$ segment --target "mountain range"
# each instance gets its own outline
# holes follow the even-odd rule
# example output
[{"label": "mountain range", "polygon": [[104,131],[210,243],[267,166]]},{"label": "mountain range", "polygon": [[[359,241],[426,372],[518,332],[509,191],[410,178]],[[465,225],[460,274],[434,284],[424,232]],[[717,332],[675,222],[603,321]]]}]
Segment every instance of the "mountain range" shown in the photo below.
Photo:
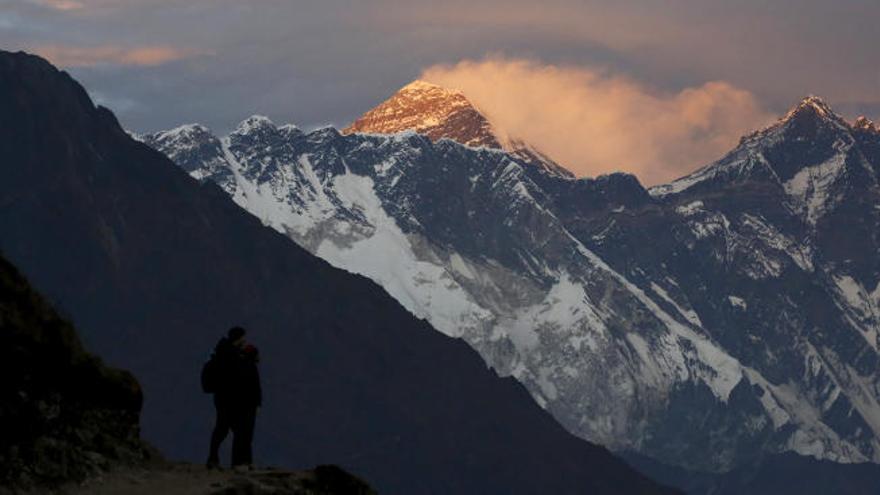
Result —
[{"label": "mountain range", "polygon": [[[109,110],[95,106],[84,89],[69,76],[37,57],[22,53],[0,52],[0,209],[0,249],[59,310],[75,322],[87,347],[111,364],[132,370],[143,387],[142,435],[173,459],[203,460],[213,416],[210,398],[200,392],[198,373],[215,342],[233,324],[247,327],[251,341],[261,348],[264,402],[258,421],[257,457],[264,463],[296,467],[335,463],[366,479],[381,493],[675,493],[648,480],[604,449],[572,436],[532,401],[524,387],[511,378],[501,378],[464,342],[445,336],[411,314],[374,282],[330,266],[242,209],[213,181],[198,182],[160,153],[129,137]],[[256,142],[298,133],[293,128],[270,130],[261,119],[251,120],[235,145],[220,145],[223,159],[246,150],[257,156]],[[352,193],[363,191],[363,179],[348,177]],[[322,131],[308,139],[340,138],[338,132]],[[232,181],[240,170],[228,170]]]},{"label": "mountain range", "polygon": [[674,182],[646,190],[634,176],[622,173],[579,179],[505,146],[498,131],[458,92],[415,81],[341,133],[329,127],[306,133],[291,125],[277,127],[265,117],[251,117],[222,138],[201,125],[191,125],[140,137],[197,179],[216,184],[256,218],[333,265],[373,279],[415,316],[426,318],[439,332],[468,342],[493,369],[524,384],[536,402],[575,435],[618,451],[633,451],[689,469],[724,473],[763,456],[787,452],[840,463],[880,462],[880,374],[878,368],[880,317],[880,185],[880,132],[867,118],[848,123],[818,97],[807,97],[773,125],[750,134],[720,160]]}]

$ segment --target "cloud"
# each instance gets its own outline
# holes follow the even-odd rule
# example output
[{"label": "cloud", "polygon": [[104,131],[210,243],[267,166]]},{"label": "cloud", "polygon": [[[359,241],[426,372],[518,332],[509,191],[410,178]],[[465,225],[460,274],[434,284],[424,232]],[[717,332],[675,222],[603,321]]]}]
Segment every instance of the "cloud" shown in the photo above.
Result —
[{"label": "cloud", "polygon": [[63,11],[68,11],[83,9],[85,6],[81,1],[75,0],[29,0],[31,3],[56,10]]},{"label": "cloud", "polygon": [[88,47],[57,45],[42,45],[33,48],[33,51],[57,65],[65,67],[92,67],[100,65],[147,66],[155,66],[199,55],[201,52],[189,49],[183,49],[166,46],[146,46],[130,48],[108,45]]},{"label": "cloud", "polygon": [[94,13],[97,11],[128,9],[143,7],[152,8],[173,4],[175,0],[68,0],[24,0],[24,2],[47,9],[64,12],[87,13]]},{"label": "cloud", "polygon": [[99,91],[89,91],[89,94],[94,103],[111,109],[115,112],[127,112],[144,109],[141,103],[129,98],[113,96]]},{"label": "cloud", "polygon": [[[43,45],[136,47],[158,45],[199,48],[222,56],[202,56],[151,68],[149,79],[136,65],[71,69],[86,86],[114,96],[150,102],[149,110],[120,114],[126,125],[143,133],[198,119],[220,131],[254,112],[269,114],[280,121],[294,121],[305,127],[327,121],[343,125],[434,64],[480,59],[495,53],[565,66],[600,67],[638,82],[650,92],[676,93],[683,87],[698,87],[707,81],[723,81],[756,94],[763,106],[778,114],[807,94],[817,94],[834,103],[880,101],[880,52],[876,47],[876,19],[880,18],[880,3],[875,0],[779,0],[771,2],[733,2],[726,0],[615,1],[611,0],[551,0],[539,3],[525,0],[369,0],[284,1],[280,0],[74,0],[84,7],[65,11],[34,4],[39,0],[0,0],[0,37],[5,48],[29,50]],[[874,107],[852,109],[880,120]]]},{"label": "cloud", "polygon": [[437,65],[424,70],[423,79],[460,90],[504,132],[523,139],[540,149],[580,176],[594,176],[615,171],[626,171],[636,175],[647,185],[662,183],[678,177],[718,158],[735,145],[741,136],[774,120],[751,93],[722,81],[710,82],[673,93],[655,91],[636,81],[597,69],[549,65],[526,60],[495,57],[480,61],[464,61],[454,65]]}]

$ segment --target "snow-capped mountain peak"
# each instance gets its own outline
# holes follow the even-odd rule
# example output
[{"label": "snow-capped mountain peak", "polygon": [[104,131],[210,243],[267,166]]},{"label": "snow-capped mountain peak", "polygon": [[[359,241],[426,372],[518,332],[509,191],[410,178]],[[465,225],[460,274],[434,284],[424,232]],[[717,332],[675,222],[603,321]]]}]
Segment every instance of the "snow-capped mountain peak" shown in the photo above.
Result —
[{"label": "snow-capped mountain peak", "polygon": [[834,198],[839,194],[825,194],[831,184],[842,178],[846,169],[860,162],[854,155],[859,150],[852,145],[856,140],[852,132],[860,126],[869,126],[868,122],[849,123],[832,109],[822,98],[812,95],[803,99],[774,124],[743,137],[737,147],[718,161],[670,183],[653,187],[650,191],[652,195],[659,198],[695,188],[725,187],[736,184],[755,183],[776,184],[795,197],[796,202],[814,205],[812,209],[800,206],[802,210],[812,212],[807,216],[812,224],[817,218],[816,213],[826,207],[818,204]]},{"label": "snow-capped mountain peak", "polygon": [[232,134],[249,134],[255,131],[269,128],[274,129],[276,128],[274,122],[266,116],[258,115],[253,115],[240,122]]},{"label": "snow-capped mountain peak", "polygon": [[204,157],[219,153],[220,147],[220,142],[206,126],[199,124],[187,124],[168,130],[140,136],[141,141],[157,149],[173,150],[173,158],[182,168],[191,173],[206,166]]},{"label": "snow-capped mountain peak", "polygon": [[283,133],[289,135],[295,135],[302,134],[302,130],[297,126],[293,124],[289,123],[277,127],[278,130]]},{"label": "snow-capped mountain peak", "polygon": [[182,142],[197,140],[199,137],[212,135],[211,131],[206,126],[196,123],[182,125],[165,131],[161,131],[151,135],[155,139],[159,139],[167,141]]},{"label": "snow-capped mountain peak", "polygon": [[399,92],[410,93],[415,93],[420,96],[427,94],[442,95],[449,97],[464,96],[461,91],[441,86],[418,78],[400,89]]},{"label": "snow-capped mountain peak", "polygon": [[424,135],[433,141],[449,139],[471,147],[483,147],[507,151],[522,160],[554,174],[567,177],[574,177],[571,173],[532,146],[500,129],[460,91],[417,79],[401,88],[387,100],[364,114],[343,130],[343,134],[361,133],[374,134],[394,134],[406,131],[412,131]]},{"label": "snow-capped mountain peak", "polygon": [[820,97],[811,95],[804,98],[795,106],[780,120],[779,126],[789,129],[795,128],[804,128],[811,129],[821,124],[825,124],[847,130],[850,126],[843,117],[836,113],[827,102]]},{"label": "snow-capped mountain peak", "polygon": [[783,120],[788,120],[798,114],[805,112],[813,112],[817,115],[822,117],[836,115],[828,104],[821,97],[814,95],[809,95],[803,98],[798,104],[787,113]]},{"label": "snow-capped mountain peak", "polygon": [[501,146],[489,121],[462,93],[420,80],[416,80],[397,91],[392,97],[366,113],[352,123],[343,133],[359,133],[392,134],[409,130],[425,135],[435,141],[442,138],[448,138],[469,146],[497,148]]},{"label": "snow-capped mountain peak", "polygon": [[876,133],[880,133],[880,130],[874,122],[865,116],[860,116],[854,121],[853,126],[856,129]]}]

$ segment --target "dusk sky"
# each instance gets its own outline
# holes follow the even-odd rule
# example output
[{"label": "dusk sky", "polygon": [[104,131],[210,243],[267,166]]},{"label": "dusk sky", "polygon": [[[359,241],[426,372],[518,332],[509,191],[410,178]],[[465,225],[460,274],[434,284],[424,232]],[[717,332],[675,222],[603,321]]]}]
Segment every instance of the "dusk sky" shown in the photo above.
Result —
[{"label": "dusk sky", "polygon": [[880,57],[877,42],[880,3],[875,0],[778,0],[774,1],[684,0],[619,2],[600,0],[540,2],[515,0],[481,1],[360,0],[285,1],[279,0],[0,0],[0,47],[37,52],[73,73],[99,102],[116,111],[125,126],[140,133],[198,121],[223,134],[249,114],[266,114],[278,123],[292,122],[306,129],[328,124],[343,126],[418,76],[459,88],[492,117],[584,176],[620,169],[636,172],[647,183],[666,180],[714,158],[736,143],[738,136],[769,122],[808,93],[820,95],[850,119],[860,113],[880,118]]}]

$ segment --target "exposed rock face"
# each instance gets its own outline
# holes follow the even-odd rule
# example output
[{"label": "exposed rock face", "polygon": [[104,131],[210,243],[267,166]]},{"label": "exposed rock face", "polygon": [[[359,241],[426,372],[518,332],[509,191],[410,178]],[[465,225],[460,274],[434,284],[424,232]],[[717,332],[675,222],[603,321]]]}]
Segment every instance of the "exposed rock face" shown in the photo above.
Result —
[{"label": "exposed rock face", "polygon": [[390,98],[354,121],[343,133],[362,133],[393,134],[410,130],[428,137],[435,142],[444,137],[472,147],[486,147],[500,149],[501,145],[489,122],[467,99],[461,92],[447,89],[418,79],[402,88]]},{"label": "exposed rock face", "polygon": [[147,454],[146,446],[139,440],[139,417],[142,395],[138,383],[129,373],[109,368],[83,349],[73,327],[36,293],[12,265],[0,257],[0,403],[0,489],[44,487],[83,479],[109,469],[142,462]]},{"label": "exposed rock face", "polygon": [[[817,97],[806,98],[777,124],[747,137],[722,160],[678,181],[646,191],[633,176],[621,174],[579,180],[548,173],[511,154],[431,140],[415,134],[343,136],[331,129],[286,135],[269,122],[218,139],[222,151],[201,156],[211,166],[194,169],[193,176],[216,183],[257,218],[333,264],[376,280],[408,309],[448,335],[463,338],[495,369],[526,384],[533,397],[573,433],[616,449],[632,449],[695,469],[727,470],[763,452],[789,451],[839,462],[880,462],[880,375],[878,371],[880,215],[877,184],[880,167],[880,136],[864,123],[849,125]],[[161,146],[161,134],[146,140],[177,161],[177,148]]]},{"label": "exposed rock face", "polygon": [[[41,291],[62,302],[82,330],[86,343],[109,362],[130,367],[144,386],[143,435],[170,457],[203,461],[213,413],[210,398],[199,391],[198,369],[219,336],[236,323],[249,329],[250,339],[260,347],[265,402],[259,417],[256,457],[262,464],[305,466],[334,463],[367,480],[381,493],[615,493],[669,493],[602,449],[569,434],[533,401],[516,380],[499,378],[468,345],[436,332],[429,324],[414,317],[374,282],[334,268],[260,223],[212,182],[199,183],[160,153],[129,137],[108,110],[96,106],[71,78],[37,57],[0,52],[0,227],[0,247]],[[339,133],[325,131],[303,138],[293,127],[275,128],[262,119],[252,119],[221,144],[222,158],[246,153],[264,164],[247,170],[229,169],[237,185],[239,171],[255,182],[275,175],[271,142],[284,147],[294,139],[340,140]],[[335,174],[344,174],[345,163],[329,160]],[[355,194],[365,180],[349,176]],[[443,139],[452,152],[469,149]],[[328,158],[340,152],[329,146],[323,148]],[[502,156],[501,152],[485,150],[485,156]],[[212,141],[194,132],[202,144]],[[352,137],[352,144],[370,140]],[[429,140],[412,136],[428,147]]]},{"label": "exposed rock face", "polygon": [[[774,125],[744,138],[739,146],[716,163],[651,192],[684,220],[690,235],[667,223],[671,235],[631,255],[655,261],[640,267],[652,278],[668,276],[678,281],[688,301],[693,304],[709,332],[731,352],[767,379],[767,393],[760,396],[777,432],[813,422],[812,433],[797,433],[785,439],[780,448],[837,461],[880,461],[880,376],[878,372],[878,284],[880,280],[880,235],[879,136],[847,123],[818,98],[808,97]],[[632,245],[637,237],[633,231],[611,240]],[[605,250],[616,263],[624,263],[611,244]],[[670,237],[694,235],[694,240],[674,243]]]},{"label": "exposed rock face", "polygon": [[449,139],[470,147],[482,147],[504,150],[529,164],[555,175],[574,177],[570,172],[533,147],[519,139],[499,132],[491,123],[460,91],[452,90],[425,81],[417,80],[402,88],[390,98],[360,117],[341,133],[345,134],[358,133],[393,134],[409,131],[423,135],[435,142],[440,139]]}]

